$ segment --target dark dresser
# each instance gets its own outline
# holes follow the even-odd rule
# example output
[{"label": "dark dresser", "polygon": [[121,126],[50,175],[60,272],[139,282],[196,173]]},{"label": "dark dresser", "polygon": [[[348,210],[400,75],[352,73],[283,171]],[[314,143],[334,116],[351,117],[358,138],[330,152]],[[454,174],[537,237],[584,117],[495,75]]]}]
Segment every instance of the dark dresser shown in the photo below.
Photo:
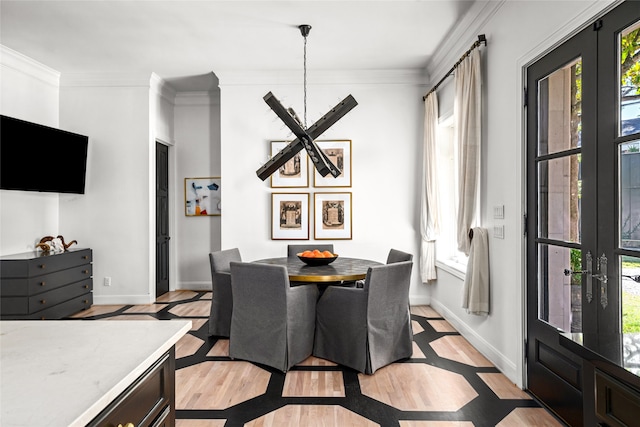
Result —
[{"label": "dark dresser", "polygon": [[52,254],[37,251],[3,256],[0,257],[0,319],[6,320],[31,319],[61,319],[91,307],[93,301],[92,294],[93,285],[92,276],[92,249],[76,248],[59,253]]}]

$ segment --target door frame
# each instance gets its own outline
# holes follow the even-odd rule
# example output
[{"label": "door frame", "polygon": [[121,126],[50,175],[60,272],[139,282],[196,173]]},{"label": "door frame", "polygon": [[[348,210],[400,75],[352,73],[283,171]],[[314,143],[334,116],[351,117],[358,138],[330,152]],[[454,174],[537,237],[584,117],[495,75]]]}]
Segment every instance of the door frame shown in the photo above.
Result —
[{"label": "door frame", "polygon": [[149,217],[151,225],[150,230],[151,235],[150,244],[151,251],[149,260],[151,276],[149,286],[149,295],[152,301],[150,302],[155,302],[156,284],[156,216],[155,199],[156,171],[155,167],[156,161],[155,153],[156,147],[156,143],[167,146],[168,150],[168,177],[169,181],[168,220],[170,240],[169,241],[169,292],[178,289],[177,283],[177,266],[175,230],[177,230],[176,206],[177,200],[176,196],[177,188],[175,180],[176,174],[176,161],[174,152],[175,144],[159,137],[153,138],[153,157],[151,167],[152,172],[150,187],[153,190],[150,196],[150,204]]}]

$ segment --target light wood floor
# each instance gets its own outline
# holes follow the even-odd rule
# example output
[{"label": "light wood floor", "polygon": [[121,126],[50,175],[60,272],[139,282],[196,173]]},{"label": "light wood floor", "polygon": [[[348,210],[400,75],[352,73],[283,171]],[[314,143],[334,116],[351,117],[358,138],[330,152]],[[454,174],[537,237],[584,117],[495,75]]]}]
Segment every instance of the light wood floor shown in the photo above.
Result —
[{"label": "light wood floor", "polygon": [[564,426],[559,421],[513,384],[436,312],[429,306],[412,307],[412,323],[414,334],[414,352],[411,359],[392,364],[379,370],[373,375],[362,375],[329,361],[311,357],[284,374],[248,362],[229,359],[229,339],[209,337],[207,333],[211,293],[183,291],[164,294],[155,304],[135,306],[95,306],[73,317],[92,319],[107,319],[140,318],[152,321],[187,318],[193,321],[193,329],[176,344],[176,391],[177,427],[259,427],[396,426],[400,427],[513,426]]}]

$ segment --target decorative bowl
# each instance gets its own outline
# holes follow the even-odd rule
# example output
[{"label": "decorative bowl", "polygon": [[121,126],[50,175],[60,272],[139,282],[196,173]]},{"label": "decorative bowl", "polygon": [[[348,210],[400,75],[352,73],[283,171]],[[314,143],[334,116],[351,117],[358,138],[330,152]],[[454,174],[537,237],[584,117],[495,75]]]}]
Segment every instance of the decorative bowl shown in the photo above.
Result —
[{"label": "decorative bowl", "polygon": [[300,256],[298,253],[298,258],[303,262],[309,266],[321,266],[330,264],[338,258],[339,257],[336,253],[334,257],[326,257],[322,258],[318,257],[306,257]]}]

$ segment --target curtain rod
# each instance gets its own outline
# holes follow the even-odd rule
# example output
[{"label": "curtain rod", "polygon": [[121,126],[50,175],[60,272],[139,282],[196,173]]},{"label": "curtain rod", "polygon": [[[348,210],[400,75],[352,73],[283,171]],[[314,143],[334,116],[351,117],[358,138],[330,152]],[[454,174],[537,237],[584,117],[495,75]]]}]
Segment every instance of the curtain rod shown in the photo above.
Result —
[{"label": "curtain rod", "polygon": [[484,34],[480,34],[477,41],[472,45],[470,49],[465,52],[458,61],[436,85],[425,95],[423,97],[423,101],[433,92],[445,81],[447,77],[451,76],[454,71],[460,64],[473,50],[477,48],[482,44],[487,45],[487,41]]}]

